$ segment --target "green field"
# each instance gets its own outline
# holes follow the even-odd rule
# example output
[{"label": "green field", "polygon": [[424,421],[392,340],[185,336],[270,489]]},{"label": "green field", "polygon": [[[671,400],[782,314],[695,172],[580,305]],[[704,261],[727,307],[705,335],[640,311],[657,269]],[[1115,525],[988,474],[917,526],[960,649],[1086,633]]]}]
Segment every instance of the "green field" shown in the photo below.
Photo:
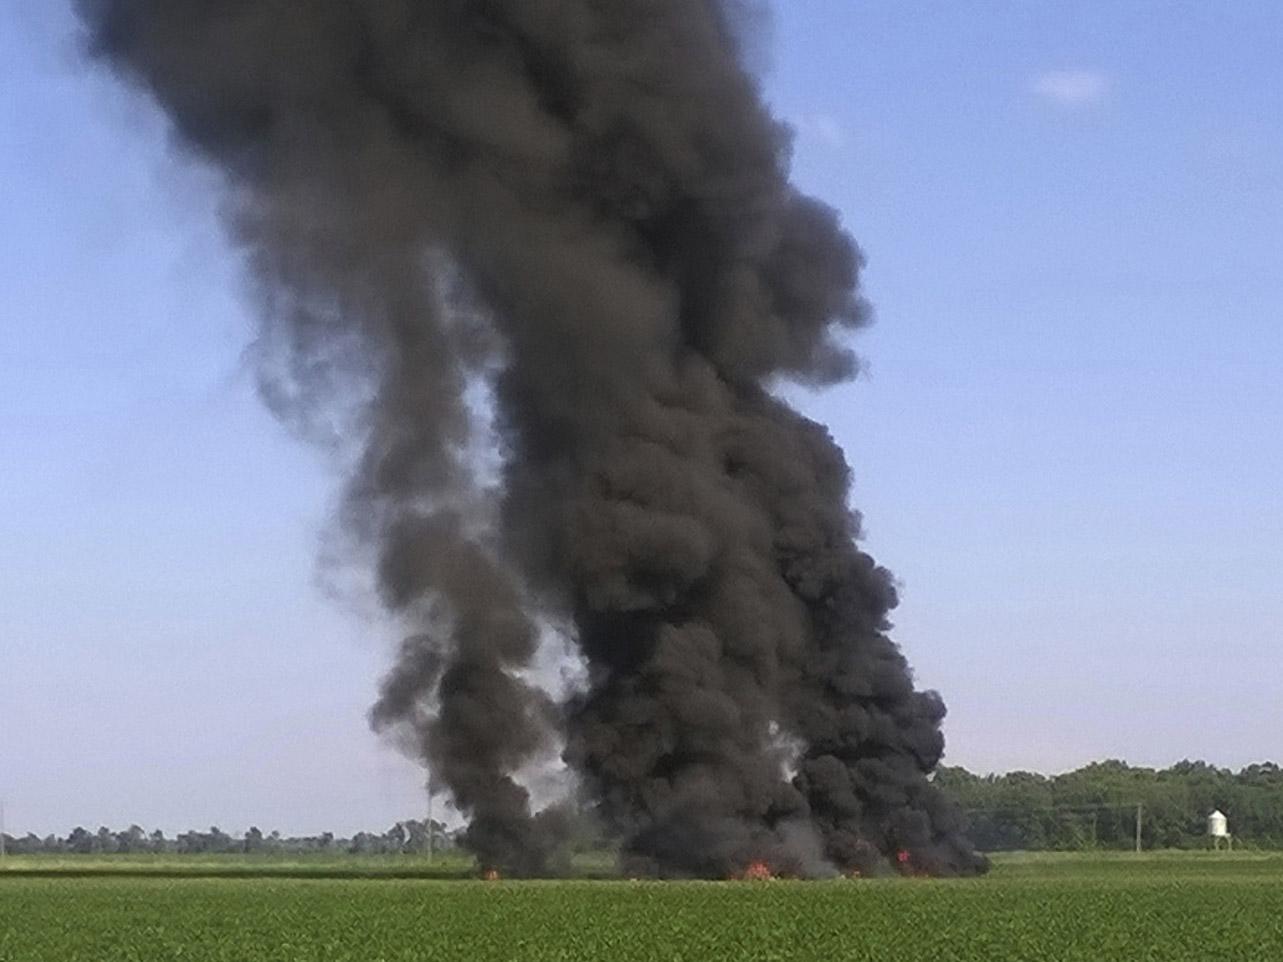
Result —
[{"label": "green field", "polygon": [[459,863],[429,866],[415,859],[272,862],[237,859],[10,860],[0,875],[0,961],[5,962],[152,960],[259,962],[438,960],[829,960],[994,962],[1001,960],[1204,962],[1208,960],[1283,961],[1283,858],[1267,856],[1005,857],[985,879],[952,882],[913,880],[812,882],[675,883],[606,881],[484,883],[430,877],[462,869]]}]

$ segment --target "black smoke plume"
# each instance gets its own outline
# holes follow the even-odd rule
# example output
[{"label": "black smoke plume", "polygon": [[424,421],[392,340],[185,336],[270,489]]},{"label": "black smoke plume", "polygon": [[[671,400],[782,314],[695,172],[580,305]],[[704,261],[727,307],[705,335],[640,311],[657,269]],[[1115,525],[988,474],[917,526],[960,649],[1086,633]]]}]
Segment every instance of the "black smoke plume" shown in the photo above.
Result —
[{"label": "black smoke plume", "polygon": [[[560,745],[588,801],[637,871],[721,877],[759,858],[804,875],[905,862],[922,871],[965,874],[983,866],[928,777],[943,753],[941,699],[915,690],[907,663],[887,634],[896,596],[889,574],[856,547],[860,519],[847,507],[850,469],[825,428],[802,417],[770,391],[779,378],[826,385],[851,377],[857,364],[839,338],[867,320],[857,288],[862,256],[831,210],[789,184],[790,132],[770,115],[743,61],[743,4],[691,0],[76,0],[94,53],[151,95],[170,116],[178,143],[224,175],[226,220],[262,294],[264,393],[274,407],[323,426],[335,405],[357,412],[340,428],[361,438],[344,506],[350,529],[374,552],[382,600],[412,631],[372,713],[375,726],[407,728],[421,757],[470,820],[467,841],[483,865],[526,875],[547,870],[555,816],[534,817],[518,771]],[[566,623],[586,665],[586,684],[558,705],[527,677],[547,624]],[[477,468],[477,383],[488,384],[502,467],[493,479]]]}]

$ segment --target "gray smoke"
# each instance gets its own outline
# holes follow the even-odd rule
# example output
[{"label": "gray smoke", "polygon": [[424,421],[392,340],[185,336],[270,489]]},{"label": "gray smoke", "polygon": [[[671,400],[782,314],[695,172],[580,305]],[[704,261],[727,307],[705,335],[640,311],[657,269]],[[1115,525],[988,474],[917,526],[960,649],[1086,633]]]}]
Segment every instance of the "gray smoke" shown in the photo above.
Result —
[{"label": "gray smoke", "polygon": [[[407,728],[420,755],[471,822],[466,840],[483,865],[526,875],[548,870],[560,813],[535,814],[515,772],[560,742],[592,809],[618,838],[633,871],[720,877],[758,859],[804,874],[877,867],[904,855],[916,870],[958,874],[983,867],[928,777],[943,753],[941,699],[915,690],[907,663],[886,632],[896,597],[889,574],[858,549],[859,519],[847,506],[851,472],[829,434],[770,393],[777,378],[827,385],[852,376],[857,363],[839,338],[868,318],[857,288],[862,256],[832,211],[789,184],[790,131],[770,116],[744,63],[744,5],[704,0],[77,0],[95,54],[150,94],[170,116],[178,144],[224,174],[227,223],[262,293],[264,394],[276,409],[322,422],[335,407],[356,411],[346,427],[362,444],[344,503],[349,528],[374,552],[382,600],[412,630],[371,714],[377,728]],[[588,672],[585,688],[559,705],[525,679],[548,619],[569,623]],[[478,421],[468,396],[478,381],[490,385],[502,470],[493,484],[474,469]]]}]

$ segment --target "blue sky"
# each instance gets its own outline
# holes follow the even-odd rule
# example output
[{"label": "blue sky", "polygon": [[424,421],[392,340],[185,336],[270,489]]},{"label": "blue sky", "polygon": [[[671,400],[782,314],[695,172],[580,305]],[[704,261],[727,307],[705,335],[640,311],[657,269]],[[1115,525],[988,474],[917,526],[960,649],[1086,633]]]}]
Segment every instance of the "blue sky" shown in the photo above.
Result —
[{"label": "blue sky", "polygon": [[[948,761],[981,770],[1059,770],[1109,755],[1159,765],[1190,755],[1233,766],[1283,754],[1277,635],[1283,625],[1282,383],[1274,371],[1283,348],[1283,7],[1273,3],[895,3],[812,0],[781,4],[764,46],[766,96],[797,128],[796,179],[839,209],[869,256],[866,286],[879,322],[857,340],[869,369],[858,383],[799,401],[831,426],[854,464],[870,550],[904,582],[896,633],[926,685],[941,688],[950,706]],[[13,830],[43,832],[104,823],[349,832],[418,813],[421,775],[368,732],[364,718],[390,637],[355,604],[327,594],[316,564],[337,481],[321,457],[292,440],[258,404],[244,350],[253,327],[236,261],[221,239],[209,175],[173,164],[156,114],[78,64],[69,12],[54,0],[0,0],[0,737],[0,784]]]}]

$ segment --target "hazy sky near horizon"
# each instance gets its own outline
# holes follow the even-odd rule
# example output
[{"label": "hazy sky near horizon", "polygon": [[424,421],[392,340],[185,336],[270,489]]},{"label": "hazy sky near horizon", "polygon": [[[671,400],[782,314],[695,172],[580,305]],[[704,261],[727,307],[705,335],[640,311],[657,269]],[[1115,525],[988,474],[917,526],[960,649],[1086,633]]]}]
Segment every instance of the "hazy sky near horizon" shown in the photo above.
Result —
[{"label": "hazy sky near horizon", "polygon": [[[1283,378],[1283,63],[1283,4],[1150,2],[897,4],[832,0],[780,3],[759,55],[767,98],[798,130],[794,171],[801,186],[837,207],[869,257],[865,286],[879,321],[856,339],[869,371],[855,383],[799,402],[831,426],[856,470],[855,505],[866,515],[867,548],[904,583],[896,631],[924,686],[940,688],[949,704],[947,762],[979,770],[1061,770],[1107,756],[1162,766],[1189,755],[1232,767],[1283,755],[1278,636],[1283,627]],[[370,733],[365,718],[393,636],[357,604],[327,594],[316,564],[339,480],[320,455],[293,440],[259,404],[245,350],[254,326],[237,260],[218,229],[213,177],[173,160],[157,113],[78,60],[73,19],[64,0],[0,0],[0,787],[11,831],[64,832],[78,824],[354,832],[422,813],[422,773]]]}]

